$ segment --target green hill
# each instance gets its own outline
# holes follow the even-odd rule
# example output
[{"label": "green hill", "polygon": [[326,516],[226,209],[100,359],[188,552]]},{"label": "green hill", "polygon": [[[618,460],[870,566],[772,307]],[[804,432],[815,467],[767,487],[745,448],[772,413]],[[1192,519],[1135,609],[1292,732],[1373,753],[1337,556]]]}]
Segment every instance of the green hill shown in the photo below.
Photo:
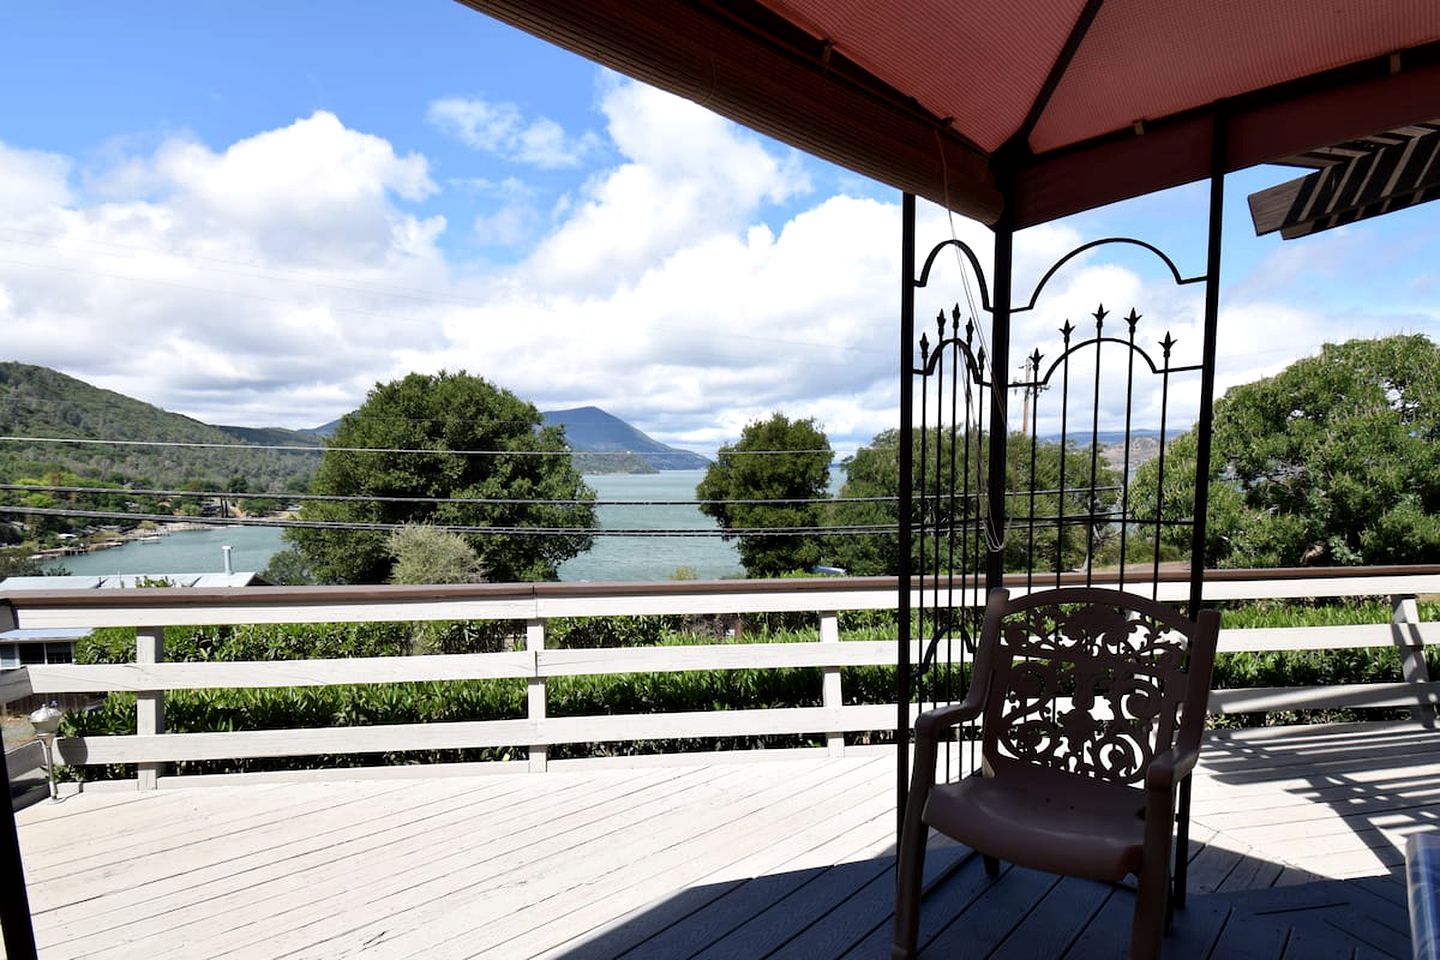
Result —
[{"label": "green hill", "polygon": [[[91,480],[167,488],[200,483],[211,489],[241,477],[252,491],[278,492],[303,486],[319,462],[317,454],[248,448],[237,444],[277,444],[320,447],[321,439],[300,431],[213,426],[89,384],[48,368],[13,362],[0,362],[0,438],[0,480],[8,481],[66,471]],[[42,437],[68,441],[92,439],[146,441],[143,445],[66,442],[25,442],[26,437]],[[171,443],[224,445],[217,447],[164,446]]]},{"label": "green hill", "polygon": [[[107,484],[129,484],[140,487],[225,489],[238,478],[254,493],[302,490],[321,459],[315,453],[255,448],[262,446],[321,447],[333,425],[302,431],[279,428],[253,428],[207,424],[89,384],[49,368],[15,362],[0,362],[0,449],[0,483],[64,473]],[[660,470],[704,468],[710,462],[699,455],[662,444],[618,418],[594,406],[542,413],[546,423],[563,425],[578,468],[587,473],[646,473]],[[147,441],[139,444],[88,443],[84,440]],[[183,444],[214,444],[194,448]]]}]

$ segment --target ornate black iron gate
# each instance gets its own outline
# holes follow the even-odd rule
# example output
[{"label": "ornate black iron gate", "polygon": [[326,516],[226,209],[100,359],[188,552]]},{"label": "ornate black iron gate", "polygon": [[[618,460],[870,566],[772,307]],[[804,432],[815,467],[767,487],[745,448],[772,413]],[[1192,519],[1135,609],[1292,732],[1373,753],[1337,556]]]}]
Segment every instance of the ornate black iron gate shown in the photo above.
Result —
[{"label": "ornate black iron gate", "polygon": [[[1024,306],[1011,305],[1012,233],[1003,222],[996,229],[994,298],[974,250],[953,237],[934,247],[916,274],[914,197],[904,197],[900,489],[900,611],[897,812],[902,817],[908,785],[908,734],[917,711],[963,699],[980,630],[985,593],[1001,584],[1025,590],[1071,583],[1112,585],[1160,598],[1163,581],[1181,582],[1192,615],[1202,602],[1223,189],[1223,135],[1217,128],[1206,273],[1186,277],[1159,248],[1131,238],[1110,238],[1079,246],[1049,268]],[[1159,259],[1176,285],[1205,283],[1203,322],[1185,363],[1170,330],[1147,325],[1137,304],[1120,316],[1100,305],[1078,324],[1063,314],[1023,358],[1020,375],[1012,375],[1009,360],[1014,318],[1047,316],[1041,298],[1051,279],[1076,258],[1108,244],[1144,251]],[[947,252],[955,257],[966,298],[926,304],[937,311],[931,323],[917,323],[917,298],[931,294],[932,272]],[[976,730],[956,727],[936,778],[955,779],[976,770]],[[1177,862],[1177,906],[1184,902],[1184,859]],[[1188,825],[1188,780],[1180,800],[1181,820]]]},{"label": "ornate black iron gate", "polygon": [[[1168,329],[1151,335],[1136,308],[1117,318],[1100,305],[1078,325],[1067,317],[1052,330],[1051,342],[1024,355],[1021,375],[1007,376],[993,365],[981,325],[955,302],[918,331],[911,353],[911,499],[901,514],[909,520],[913,655],[912,698],[923,708],[963,698],[986,591],[999,584],[990,568],[997,558],[1004,583],[1028,589],[1065,583],[1101,583],[1158,594],[1162,567],[1171,563],[1190,570],[1195,514],[1194,460],[1182,465],[1188,475],[1178,483],[1166,460],[1169,443],[1198,419],[1197,408],[1173,411],[1179,386],[1197,384],[1204,363],[1178,363],[1177,341]],[[1049,280],[1072,259],[1103,244],[1129,244],[1155,254],[1179,285],[1203,282],[1204,277],[1183,277],[1170,259],[1150,244],[1114,237],[1077,248],[1049,270],[1026,306],[1012,310],[1012,315],[1034,311]],[[927,292],[937,259],[953,248],[962,267],[975,272],[981,311],[990,312],[988,292],[975,253],[956,239],[933,248],[914,286]],[[954,751],[945,758],[946,777],[962,775],[974,767]],[[1007,396],[999,423],[990,418],[997,381]],[[991,440],[996,433],[1004,438],[998,464]],[[1011,418],[1017,397],[1020,417]]]}]

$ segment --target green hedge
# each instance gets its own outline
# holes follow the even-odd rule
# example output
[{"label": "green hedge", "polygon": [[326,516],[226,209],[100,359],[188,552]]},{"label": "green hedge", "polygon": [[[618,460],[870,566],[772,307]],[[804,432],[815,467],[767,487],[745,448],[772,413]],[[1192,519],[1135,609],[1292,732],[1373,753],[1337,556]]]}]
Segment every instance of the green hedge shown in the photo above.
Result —
[{"label": "green hedge", "polygon": [[[513,719],[526,716],[526,685],[522,679],[309,687],[174,691],[165,696],[166,728],[173,733]],[[499,651],[523,647],[523,625],[510,622],[428,622],[168,628],[165,643],[167,661],[277,660]],[[819,706],[822,672],[814,667],[557,677],[547,683],[547,711],[553,717]],[[568,648],[818,641],[815,613],[716,617],[651,616],[555,619],[547,623],[547,647]],[[1214,683],[1217,688],[1396,681],[1402,678],[1397,653],[1391,648],[1293,653],[1236,653],[1218,657]],[[176,763],[176,773],[193,773],[511,759],[525,756],[523,744],[511,748],[418,751]],[[1296,626],[1386,622],[1391,614],[1387,601],[1231,603],[1223,612],[1226,627]],[[552,758],[740,748],[823,745],[823,733],[812,736],[732,737],[552,746]],[[66,716],[66,734],[92,736],[135,733],[134,695],[115,693],[93,711]],[[897,671],[892,667],[856,667],[842,669],[846,704],[893,702]],[[105,629],[76,644],[78,663],[129,662],[135,652],[134,630]],[[1344,710],[1216,717],[1217,725],[1254,725],[1402,716],[1406,713]],[[839,615],[843,640],[885,640],[897,635],[894,611],[849,611]],[[958,697],[965,679],[959,671],[926,677],[920,694],[928,701],[938,688]],[[133,775],[127,767],[74,770],[71,775],[95,778]],[[893,733],[848,735],[848,741],[891,742]],[[1421,604],[1421,619],[1440,619],[1440,605]],[[1430,651],[1432,670],[1440,671],[1440,651]]]},{"label": "green hedge", "polygon": [[[521,679],[339,686],[171,691],[165,697],[166,730],[175,733],[510,719],[526,716],[526,683]],[[523,647],[523,625],[513,623],[439,622],[168,628],[164,642],[167,661],[277,660],[400,655],[421,652],[492,652]],[[812,668],[621,674],[551,678],[547,685],[547,713],[552,717],[816,706],[821,702],[821,670]],[[555,619],[547,623],[547,647],[567,648],[818,641],[818,628],[795,629],[796,617],[699,617],[659,616]],[[176,773],[201,773],[523,758],[524,745],[511,748],[415,751],[175,763]],[[823,745],[823,735],[710,738],[552,746],[554,758],[738,748]],[[90,712],[67,715],[65,734],[95,736],[135,733],[135,697],[116,692]],[[76,644],[78,663],[129,663],[135,650],[134,630],[107,628]],[[875,639],[895,636],[893,613],[842,613],[841,630],[845,639]],[[878,700],[893,697],[893,668],[851,668],[844,673],[855,703],[853,690],[885,690]],[[110,778],[134,775],[129,765],[71,770],[75,777]]]}]

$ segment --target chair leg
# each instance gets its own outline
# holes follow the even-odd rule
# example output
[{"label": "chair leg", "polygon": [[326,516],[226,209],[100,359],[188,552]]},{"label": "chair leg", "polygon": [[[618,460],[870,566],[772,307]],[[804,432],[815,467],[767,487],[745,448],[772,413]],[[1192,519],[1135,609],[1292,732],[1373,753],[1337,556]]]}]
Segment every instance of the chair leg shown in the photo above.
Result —
[{"label": "chair leg", "polygon": [[1185,908],[1189,856],[1188,841],[1189,833],[1192,779],[1187,775],[1179,784],[1176,817],[1174,883],[1172,895],[1172,909],[1181,909]]},{"label": "chair leg", "polygon": [[1157,960],[1160,955],[1163,938],[1168,927],[1170,877],[1167,863],[1143,872],[1139,879],[1131,933],[1130,960]]},{"label": "chair leg", "polygon": [[[897,880],[894,937],[891,954],[893,960],[912,960],[916,951],[924,866],[928,828],[918,815],[912,816],[907,812],[897,863]],[[917,797],[912,793],[908,803],[923,805],[924,797]]]},{"label": "chair leg", "polygon": [[982,855],[983,862],[986,875],[992,879],[998,876],[1000,871],[1000,866],[997,858],[987,855]]}]

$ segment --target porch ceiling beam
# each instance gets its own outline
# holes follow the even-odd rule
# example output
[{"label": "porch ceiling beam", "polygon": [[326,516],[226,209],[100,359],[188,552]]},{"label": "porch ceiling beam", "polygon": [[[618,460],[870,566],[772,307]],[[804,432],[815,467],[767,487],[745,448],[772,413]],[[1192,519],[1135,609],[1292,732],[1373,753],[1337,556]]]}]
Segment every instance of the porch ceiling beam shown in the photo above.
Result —
[{"label": "porch ceiling beam", "polygon": [[467,6],[630,76],[691,99],[720,114],[785,143],[892,186],[923,197],[988,224],[998,218],[1003,202],[985,155],[903,93],[888,86],[808,34],[796,30],[753,0],[652,4],[610,0],[458,0]]},{"label": "porch ceiling beam", "polygon": [[1032,226],[1119,200],[1202,179],[1209,175],[1208,147],[1213,113],[1223,107],[1228,118],[1229,142],[1224,164],[1227,172],[1300,154],[1310,150],[1440,116],[1440,45],[1431,44],[1398,56],[1406,69],[1391,73],[1394,57],[1369,61],[1170,118],[1140,125],[1137,130],[1106,136],[1075,147],[1017,160],[1014,174],[1016,227]]},{"label": "porch ceiling beam", "polygon": [[1392,143],[1377,142],[1374,146],[1303,177],[1251,194],[1248,199],[1257,235],[1278,231],[1287,240],[1440,198],[1440,125],[1424,124],[1408,128],[1416,133],[1397,133]]}]

